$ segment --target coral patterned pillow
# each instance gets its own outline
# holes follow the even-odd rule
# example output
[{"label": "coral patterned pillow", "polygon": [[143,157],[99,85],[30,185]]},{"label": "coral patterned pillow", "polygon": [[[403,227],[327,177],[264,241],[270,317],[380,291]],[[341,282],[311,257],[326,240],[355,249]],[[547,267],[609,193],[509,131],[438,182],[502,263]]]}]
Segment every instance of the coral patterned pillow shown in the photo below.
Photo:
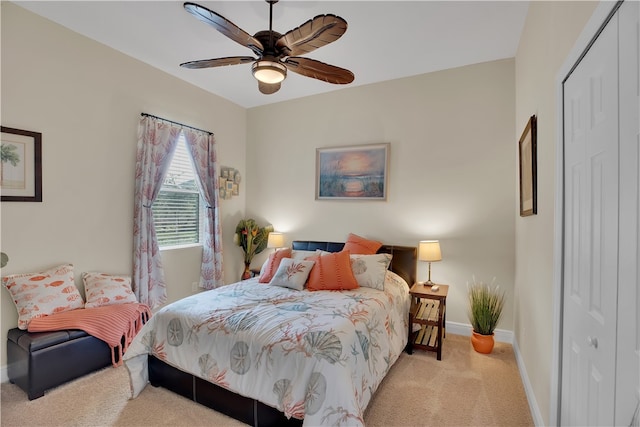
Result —
[{"label": "coral patterned pillow", "polygon": [[354,275],[360,287],[368,287],[380,290],[384,290],[384,285],[386,273],[392,258],[392,254],[382,253],[384,254],[366,255],[351,255],[351,264]]},{"label": "coral patterned pillow", "polygon": [[84,307],[84,302],[75,284],[73,265],[64,264],[40,273],[30,273],[9,275],[2,278],[2,284],[9,291],[18,312],[18,329],[27,330],[29,323],[32,319]]},{"label": "coral patterned pillow", "polygon": [[304,285],[314,265],[314,261],[302,260],[295,260],[291,258],[286,258],[281,260],[279,267],[269,284],[293,289],[301,291],[304,289]]},{"label": "coral patterned pillow", "polygon": [[343,251],[339,252],[311,256],[305,259],[315,261],[315,265],[311,271],[308,281],[307,290],[346,290],[359,288],[359,286],[354,276],[351,266],[350,255],[348,251]]},{"label": "coral patterned pillow", "polygon": [[103,273],[91,272],[86,272],[82,275],[85,291],[86,301],[85,308],[99,307],[109,305],[129,303],[138,303],[136,297],[131,288],[131,280],[130,276],[111,275]]},{"label": "coral patterned pillow", "polygon": [[346,242],[344,246],[343,251],[348,251],[352,254],[360,254],[369,255],[376,254],[378,250],[382,245],[382,243],[373,240],[369,240],[354,234],[350,233]]},{"label": "coral patterned pillow", "polygon": [[263,268],[259,278],[259,283],[269,283],[277,270],[280,263],[283,258],[291,258],[291,248],[286,248],[281,250],[276,251],[270,255]]}]

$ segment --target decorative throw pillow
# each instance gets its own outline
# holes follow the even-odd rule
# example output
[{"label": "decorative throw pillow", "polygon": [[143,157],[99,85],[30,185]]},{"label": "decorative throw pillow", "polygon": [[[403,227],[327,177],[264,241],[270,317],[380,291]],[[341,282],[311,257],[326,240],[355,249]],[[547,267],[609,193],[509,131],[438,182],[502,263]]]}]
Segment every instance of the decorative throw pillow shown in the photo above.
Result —
[{"label": "decorative throw pillow", "polygon": [[[302,250],[298,250],[292,249],[290,258],[297,260],[305,260],[307,257],[316,253],[316,251]],[[269,263],[269,259],[266,259],[261,267],[259,277],[263,274]]]},{"label": "decorative throw pillow", "polygon": [[95,272],[85,272],[82,276],[85,292],[86,301],[85,308],[99,307],[109,305],[129,303],[138,303],[136,297],[131,288],[131,279],[129,276],[113,275]]},{"label": "decorative throw pillow", "polygon": [[367,287],[380,290],[384,290],[384,283],[386,273],[392,258],[391,254],[383,253],[382,254],[368,255],[362,255],[356,254],[350,256],[352,269],[359,286],[363,287]]},{"label": "decorative throw pillow", "polygon": [[363,254],[367,255],[376,254],[378,250],[382,245],[382,243],[373,240],[369,240],[357,235],[350,233],[346,242],[344,246],[343,251],[348,251],[352,254]]},{"label": "decorative throw pillow", "polygon": [[276,251],[270,255],[264,267],[261,272],[259,279],[259,283],[269,283],[277,270],[280,263],[283,258],[291,258],[291,248],[286,248],[281,250]]},{"label": "decorative throw pillow", "polygon": [[342,252],[331,253],[320,255],[314,255],[307,258],[309,260],[315,261],[315,265],[311,271],[308,281],[307,289],[312,290],[342,290],[355,289],[359,287],[351,268],[350,255],[348,251],[340,251]]},{"label": "decorative throw pillow", "polygon": [[278,269],[269,283],[271,285],[281,286],[301,291],[304,287],[304,285],[315,263],[314,261],[302,260],[295,260],[291,258],[286,258],[281,260]]},{"label": "decorative throw pillow", "polygon": [[75,284],[73,264],[64,264],[39,273],[30,273],[9,275],[2,278],[2,284],[9,291],[18,312],[18,329],[27,330],[30,320],[48,315],[84,307],[84,302]]},{"label": "decorative throw pillow", "polygon": [[293,249],[291,253],[291,258],[295,260],[303,260],[310,256],[315,254],[316,253],[315,249],[314,251],[306,250],[297,250]]}]

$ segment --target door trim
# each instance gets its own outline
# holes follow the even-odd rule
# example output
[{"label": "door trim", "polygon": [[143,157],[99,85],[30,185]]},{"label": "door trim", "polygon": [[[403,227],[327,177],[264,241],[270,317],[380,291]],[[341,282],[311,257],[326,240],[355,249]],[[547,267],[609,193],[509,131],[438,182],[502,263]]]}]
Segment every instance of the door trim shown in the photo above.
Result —
[{"label": "door trim", "polygon": [[553,341],[550,385],[549,416],[548,426],[560,426],[560,416],[562,350],[563,280],[564,192],[563,188],[564,162],[563,150],[564,144],[564,109],[563,86],[564,82],[582,59],[591,45],[623,2],[622,0],[614,2],[607,0],[601,0],[577,39],[573,47],[556,75],[556,138],[556,148],[554,224],[553,263]]}]

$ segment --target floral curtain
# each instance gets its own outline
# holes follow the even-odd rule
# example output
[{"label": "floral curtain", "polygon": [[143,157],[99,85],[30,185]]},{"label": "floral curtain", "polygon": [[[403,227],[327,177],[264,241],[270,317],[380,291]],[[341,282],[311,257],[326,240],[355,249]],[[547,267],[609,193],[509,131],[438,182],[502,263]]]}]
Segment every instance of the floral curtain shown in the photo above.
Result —
[{"label": "floral curtain", "polygon": [[214,136],[204,132],[191,129],[185,129],[184,134],[187,146],[192,158],[194,168],[198,177],[199,188],[206,205],[203,248],[201,271],[200,286],[205,289],[212,289],[223,285],[222,252],[222,240],[219,213],[217,160]]},{"label": "floral curtain", "polygon": [[181,131],[181,127],[172,123],[163,121],[153,117],[143,116],[139,122],[138,133],[134,198],[134,226],[133,289],[139,302],[146,304],[152,308],[158,307],[166,301],[166,290],[159,247],[157,242],[152,211],[151,207],[158,194],[169,165]]}]

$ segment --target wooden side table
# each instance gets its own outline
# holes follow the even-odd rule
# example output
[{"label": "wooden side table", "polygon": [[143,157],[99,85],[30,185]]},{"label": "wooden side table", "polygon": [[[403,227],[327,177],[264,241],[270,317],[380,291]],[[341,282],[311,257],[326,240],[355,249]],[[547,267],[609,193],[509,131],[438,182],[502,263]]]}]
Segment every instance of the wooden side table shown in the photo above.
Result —
[{"label": "wooden side table", "polygon": [[[441,360],[443,340],[445,336],[446,308],[446,301],[449,285],[438,284],[439,288],[437,291],[432,291],[431,285],[416,283],[410,288],[411,302],[411,308],[409,314],[409,334],[408,353],[412,354],[413,347],[437,353],[437,360]],[[420,329],[414,332],[413,327],[414,323],[421,325]]]}]

